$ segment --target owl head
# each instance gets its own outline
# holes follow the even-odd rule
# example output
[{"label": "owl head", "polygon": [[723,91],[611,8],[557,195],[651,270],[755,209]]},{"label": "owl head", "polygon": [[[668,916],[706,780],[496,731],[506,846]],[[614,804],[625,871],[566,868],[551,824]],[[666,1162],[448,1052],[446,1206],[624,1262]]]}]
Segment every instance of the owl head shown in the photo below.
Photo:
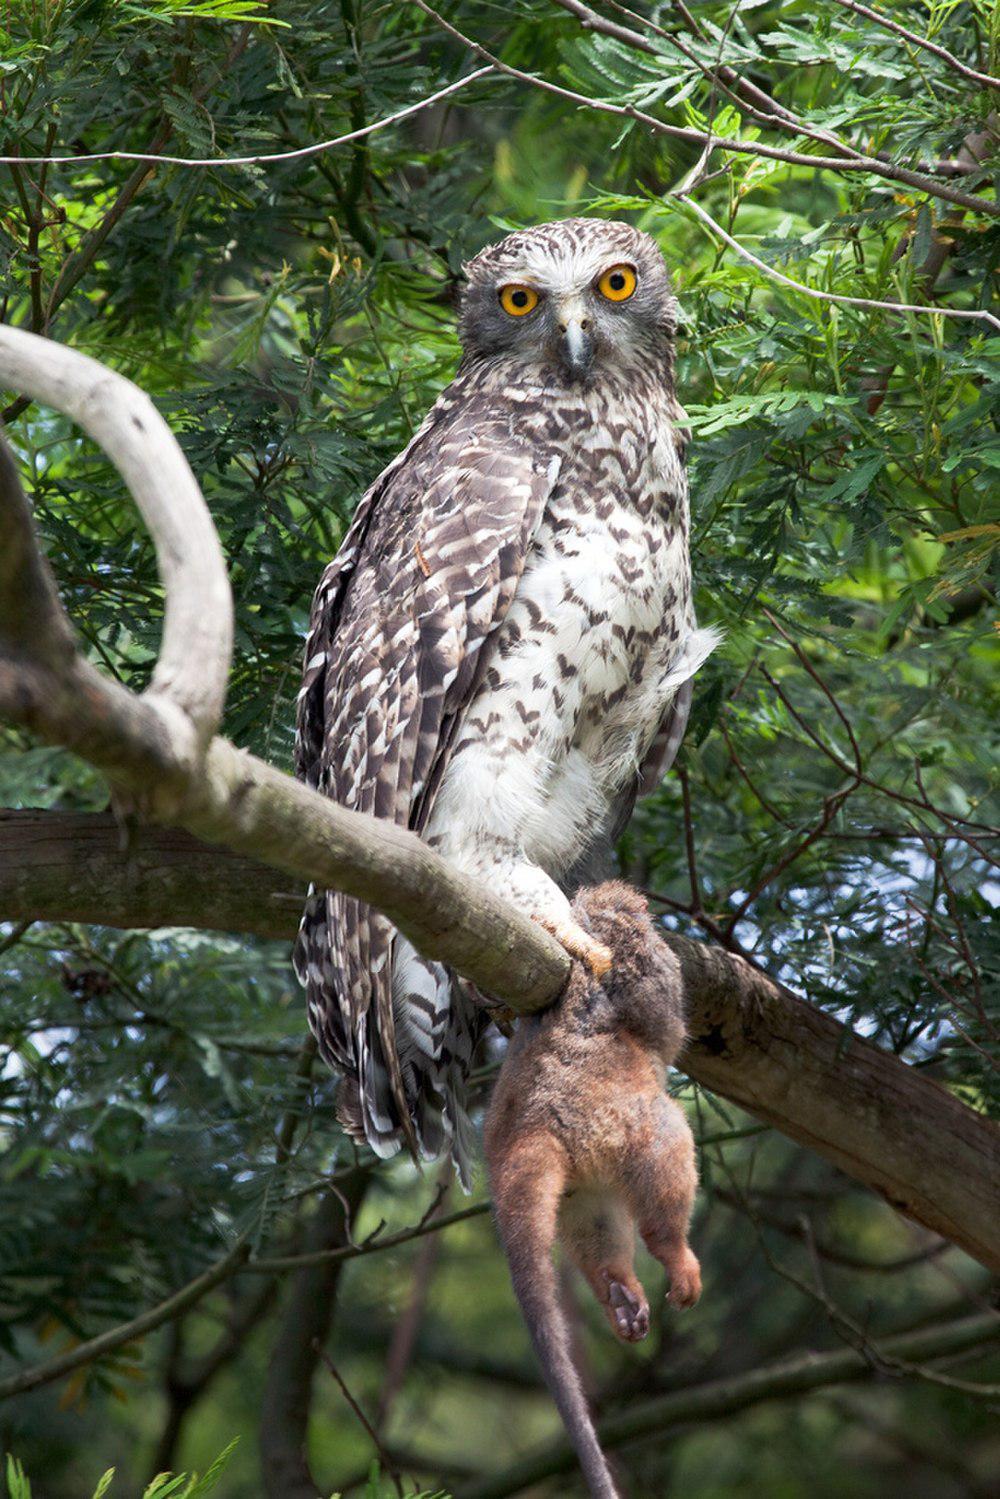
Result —
[{"label": "owl head", "polygon": [[677,312],[662,255],[650,236],[622,222],[580,218],[553,222],[513,233],[483,250],[463,267],[467,280],[461,303],[460,333],[466,358],[521,362],[543,376],[572,382],[598,380],[604,369],[654,368],[669,380]]}]

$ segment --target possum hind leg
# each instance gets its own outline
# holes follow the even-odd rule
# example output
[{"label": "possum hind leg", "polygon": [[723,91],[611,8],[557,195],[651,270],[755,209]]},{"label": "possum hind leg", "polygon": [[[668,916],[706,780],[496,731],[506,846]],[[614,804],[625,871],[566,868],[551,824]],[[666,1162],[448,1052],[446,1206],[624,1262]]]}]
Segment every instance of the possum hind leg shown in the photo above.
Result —
[{"label": "possum hind leg", "polygon": [[644,1291],[634,1272],[635,1237],[632,1217],[625,1204],[610,1192],[600,1189],[578,1187],[562,1199],[559,1217],[559,1237],[566,1251],[585,1277],[602,1307],[614,1333],[625,1342],[637,1342],[644,1338],[649,1331],[649,1307]]},{"label": "possum hind leg", "polygon": [[665,1096],[660,1101],[660,1128],[646,1148],[621,1164],[622,1187],[647,1250],[665,1267],[669,1278],[668,1300],[677,1307],[690,1307],[698,1301],[702,1288],[699,1262],[686,1240],[697,1183],[694,1143],[684,1113],[674,1101]]}]

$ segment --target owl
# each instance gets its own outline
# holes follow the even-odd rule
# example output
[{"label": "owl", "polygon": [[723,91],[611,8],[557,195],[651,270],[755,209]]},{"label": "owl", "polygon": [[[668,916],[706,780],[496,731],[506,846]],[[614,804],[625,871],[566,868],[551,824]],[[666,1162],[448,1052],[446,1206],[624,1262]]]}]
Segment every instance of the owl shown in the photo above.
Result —
[{"label": "owl", "polygon": [[[308,784],[350,809],[395,821],[415,831],[446,858],[542,923],[597,972],[607,954],[574,920],[567,898],[596,854],[617,839],[638,797],[655,787],[678,749],[688,712],[691,676],[716,643],[712,631],[698,630],[692,607],[683,417],[674,389],[675,304],[661,254],[651,237],[624,223],[580,218],[515,232],[465,265],[459,369],[409,444],[367,491],[314,596],[297,717],[297,771]],[[379,912],[341,893],[311,889],[293,956],[321,1053],[344,1077],[337,1105],[346,1129],[384,1158],[406,1145],[419,1160],[451,1151],[466,1182],[474,1147],[466,1107],[466,1079],[490,1014],[479,994],[444,966],[421,955]]]}]

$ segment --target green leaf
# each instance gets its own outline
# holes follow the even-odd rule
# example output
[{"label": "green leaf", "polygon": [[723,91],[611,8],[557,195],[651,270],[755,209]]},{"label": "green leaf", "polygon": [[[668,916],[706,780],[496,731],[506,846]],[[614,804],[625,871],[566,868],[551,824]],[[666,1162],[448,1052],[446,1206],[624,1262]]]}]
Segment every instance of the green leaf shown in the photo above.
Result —
[{"label": "green leaf", "polygon": [[9,1499],[32,1499],[31,1486],[19,1461],[8,1454],[6,1462],[6,1478],[9,1495]]}]

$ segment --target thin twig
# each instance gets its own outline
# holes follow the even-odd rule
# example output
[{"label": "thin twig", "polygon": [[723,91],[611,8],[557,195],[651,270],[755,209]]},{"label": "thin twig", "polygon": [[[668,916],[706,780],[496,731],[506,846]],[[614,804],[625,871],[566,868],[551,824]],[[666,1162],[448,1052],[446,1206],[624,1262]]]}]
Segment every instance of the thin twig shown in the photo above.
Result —
[{"label": "thin twig", "polygon": [[313,1348],[339,1387],[348,1405],[371,1440],[377,1454],[381,1468],[390,1475],[400,1499],[404,1499],[404,1490],[399,1472],[382,1444],[378,1433],[361,1406],[352,1393],[330,1357],[317,1340],[313,1340]]},{"label": "thin twig", "polygon": [[34,923],[32,919],[27,919],[16,923],[12,930],[7,936],[0,940],[0,955],[8,951],[18,943]]},{"label": "thin twig", "polygon": [[833,0],[843,8],[851,11],[900,36],[915,46],[939,57],[953,69],[968,80],[986,88],[1000,89],[1000,79],[970,67],[941,45],[924,36],[909,29],[898,22],[854,0]]},{"label": "thin twig", "polygon": [[167,155],[156,151],[136,152],[122,150],[74,155],[0,156],[0,165],[49,165],[74,166],[109,161],[121,161],[192,168],[264,165],[308,158],[342,145],[355,142],[401,121],[451,96],[494,71],[493,65],[489,64],[425,97],[369,124],[342,135],[288,151],[237,156],[221,156],[198,158]]},{"label": "thin twig", "polygon": [[744,259],[773,280],[813,299],[825,302],[897,313],[908,312],[984,322],[1000,332],[1000,318],[982,309],[957,309],[866,298],[826,292],[797,281],[772,267],[743,246],[732,236],[703,208],[683,190],[673,194],[676,200],[686,203],[704,223],[732,249]]},{"label": "thin twig", "polygon": [[[742,112],[771,127],[776,126],[834,148],[848,158],[857,159],[863,154],[830,131],[815,127],[754,86],[751,91],[740,87],[744,82],[733,69],[721,63],[721,58],[713,65],[706,63],[678,36],[650,23],[650,28],[691,63]],[[584,30],[603,34],[656,57],[662,57],[662,52],[639,33],[605,19],[578,0],[553,0],[556,4],[577,17]],[[609,0],[615,9],[641,20],[631,12]],[[750,97],[755,97],[757,102],[751,104]]]},{"label": "thin twig", "polygon": [[0,1381],[0,1400],[23,1393],[60,1378],[76,1369],[145,1335],[180,1315],[242,1266],[251,1249],[247,1237],[242,1236],[231,1249],[204,1272],[179,1291],[136,1317],[77,1346],[66,1353]]},{"label": "thin twig", "polygon": [[435,1233],[463,1221],[487,1214],[492,1206],[489,1202],[482,1202],[374,1241],[371,1235],[362,1243],[297,1255],[251,1259],[239,1268],[244,1272],[269,1274],[321,1264],[331,1260],[347,1260],[397,1247],[430,1233]]},{"label": "thin twig", "polygon": [[853,158],[816,156],[772,146],[760,141],[751,142],[738,137],[716,138],[697,128],[672,125],[630,105],[625,106],[594,98],[509,65],[454,26],[424,0],[410,0],[446,32],[499,72],[534,87],[592,110],[631,120],[661,134],[702,147],[708,140],[727,151],[805,166],[817,170],[828,169],[840,172],[868,172],[887,181],[902,182],[932,196],[993,217],[1000,217],[1000,204],[972,196],[902,167],[886,164],[871,156]]}]

